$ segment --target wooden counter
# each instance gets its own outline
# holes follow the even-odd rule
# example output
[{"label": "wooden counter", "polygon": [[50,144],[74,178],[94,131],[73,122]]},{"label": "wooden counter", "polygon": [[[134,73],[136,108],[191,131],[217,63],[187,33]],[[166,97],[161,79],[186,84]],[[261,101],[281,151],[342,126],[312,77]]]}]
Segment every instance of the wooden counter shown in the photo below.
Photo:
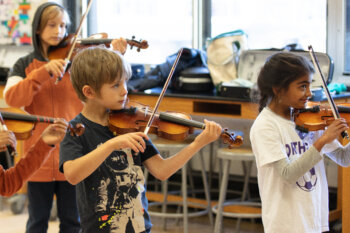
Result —
[{"label": "wooden counter", "polygon": [[[258,114],[258,104],[252,103],[248,101],[241,100],[241,101],[231,98],[221,98],[209,96],[194,96],[196,95],[182,97],[178,96],[172,95],[170,96],[165,96],[160,105],[159,111],[170,111],[183,112],[187,113],[191,115],[210,116],[223,117],[242,118],[247,119],[255,119]],[[159,95],[135,94],[129,94],[129,99],[132,101],[136,101],[151,107],[155,106]]]}]

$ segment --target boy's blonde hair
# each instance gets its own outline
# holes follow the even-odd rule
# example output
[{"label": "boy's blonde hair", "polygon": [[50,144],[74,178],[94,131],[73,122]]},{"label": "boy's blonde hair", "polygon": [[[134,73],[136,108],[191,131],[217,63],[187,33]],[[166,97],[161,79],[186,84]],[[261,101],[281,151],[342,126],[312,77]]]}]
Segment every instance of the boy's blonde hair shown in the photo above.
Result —
[{"label": "boy's blonde hair", "polygon": [[132,74],[130,64],[125,61],[122,55],[118,52],[112,51],[106,48],[97,46],[99,47],[92,47],[84,49],[77,54],[74,58],[72,64],[70,72],[71,74],[71,81],[74,88],[79,98],[80,99],[85,102],[86,98],[81,89],[86,85],[90,86],[98,95],[100,95],[100,91],[103,84],[110,83],[121,80],[123,76],[128,80]]}]

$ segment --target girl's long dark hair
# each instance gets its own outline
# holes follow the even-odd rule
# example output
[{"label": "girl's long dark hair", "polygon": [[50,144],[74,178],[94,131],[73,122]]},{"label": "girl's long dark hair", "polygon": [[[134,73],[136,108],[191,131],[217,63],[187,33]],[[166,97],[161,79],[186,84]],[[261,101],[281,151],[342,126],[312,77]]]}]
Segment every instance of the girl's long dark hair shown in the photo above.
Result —
[{"label": "girl's long dark hair", "polygon": [[259,112],[261,112],[264,107],[268,105],[268,104],[274,97],[273,87],[287,90],[291,82],[302,76],[309,75],[315,72],[314,68],[308,60],[303,56],[299,55],[289,52],[279,52],[269,57],[259,73],[257,83],[259,95]]}]

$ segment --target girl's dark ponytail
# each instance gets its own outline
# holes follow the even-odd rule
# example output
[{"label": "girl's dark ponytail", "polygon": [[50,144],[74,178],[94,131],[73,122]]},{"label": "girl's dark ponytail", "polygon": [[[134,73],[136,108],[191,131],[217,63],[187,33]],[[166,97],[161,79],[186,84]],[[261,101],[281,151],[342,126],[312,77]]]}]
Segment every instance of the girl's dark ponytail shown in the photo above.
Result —
[{"label": "girl's dark ponytail", "polygon": [[267,104],[269,97],[266,95],[260,95],[259,104],[259,112],[261,112],[264,108],[265,106],[266,108]]}]

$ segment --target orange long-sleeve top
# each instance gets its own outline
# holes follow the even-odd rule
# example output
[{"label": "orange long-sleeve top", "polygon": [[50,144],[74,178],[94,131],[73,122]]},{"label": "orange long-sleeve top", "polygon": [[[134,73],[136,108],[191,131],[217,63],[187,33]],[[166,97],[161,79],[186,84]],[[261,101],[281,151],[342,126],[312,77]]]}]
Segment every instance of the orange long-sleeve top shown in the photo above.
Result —
[{"label": "orange long-sleeve top", "polygon": [[[69,72],[66,72],[61,81],[55,84],[57,78],[52,78],[44,66],[48,62],[35,59],[35,54],[32,53],[18,60],[15,65],[13,71],[8,80],[5,89],[4,95],[6,103],[11,106],[18,108],[23,107],[29,113],[35,115],[39,115],[57,118],[63,118],[69,121],[75,117],[82,110],[83,104],[78,98],[71,83]],[[62,181],[66,180],[63,173],[59,172],[59,146],[56,146],[44,164],[30,177],[29,181],[43,182],[58,181]],[[37,123],[33,132],[33,136],[24,142],[24,155],[28,152],[30,148],[48,125],[41,123]],[[28,163],[33,163],[29,159]]]}]

